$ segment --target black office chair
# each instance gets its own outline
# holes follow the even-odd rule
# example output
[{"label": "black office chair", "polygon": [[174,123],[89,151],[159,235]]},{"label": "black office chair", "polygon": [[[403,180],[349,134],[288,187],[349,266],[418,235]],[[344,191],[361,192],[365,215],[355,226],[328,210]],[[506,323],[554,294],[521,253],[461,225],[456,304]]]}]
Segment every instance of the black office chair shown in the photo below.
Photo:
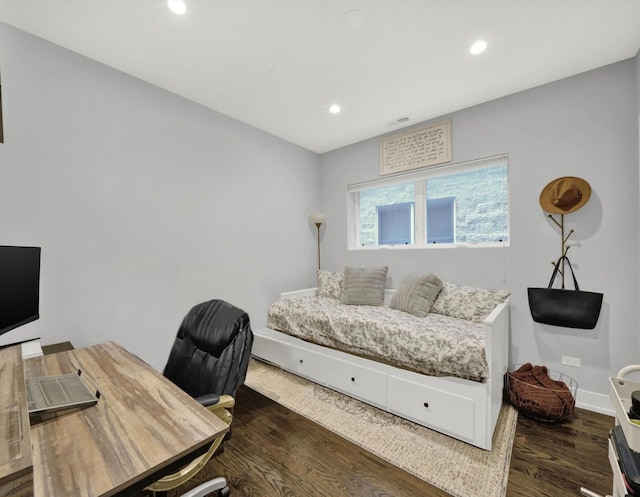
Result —
[{"label": "black office chair", "polygon": [[[194,306],[184,318],[178,332],[163,373],[170,380],[230,425],[236,391],[244,382],[249,362],[253,337],[248,314],[242,310],[222,300],[212,300]],[[182,484],[199,472],[203,468],[218,449],[224,438],[224,433],[214,441],[207,453],[200,456],[177,472],[166,476],[146,488],[154,493],[163,493]],[[220,496],[229,496],[229,490],[223,477],[209,481],[208,492],[218,490]]]}]

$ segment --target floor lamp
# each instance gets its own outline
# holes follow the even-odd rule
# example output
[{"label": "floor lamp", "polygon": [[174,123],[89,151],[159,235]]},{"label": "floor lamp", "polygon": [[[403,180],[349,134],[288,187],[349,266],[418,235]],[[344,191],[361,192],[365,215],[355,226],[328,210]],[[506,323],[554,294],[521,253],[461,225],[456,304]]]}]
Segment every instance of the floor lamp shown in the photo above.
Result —
[{"label": "floor lamp", "polygon": [[316,225],[317,229],[317,242],[318,264],[318,271],[320,268],[320,228],[322,224],[326,221],[326,214],[322,213],[314,213],[309,216],[309,219]]}]

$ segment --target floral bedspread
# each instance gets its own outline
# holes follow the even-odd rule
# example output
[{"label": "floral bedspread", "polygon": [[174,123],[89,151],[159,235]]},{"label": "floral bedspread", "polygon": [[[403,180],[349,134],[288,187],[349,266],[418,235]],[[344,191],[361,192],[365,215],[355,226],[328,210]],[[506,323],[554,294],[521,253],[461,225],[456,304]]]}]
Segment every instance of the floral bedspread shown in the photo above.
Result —
[{"label": "floral bedspread", "polygon": [[422,318],[384,306],[341,305],[337,299],[316,297],[294,297],[279,300],[270,306],[267,323],[269,328],[324,346],[380,361],[402,368],[434,376],[453,376],[484,383],[489,375],[484,348],[484,324],[472,321],[438,314],[433,312]]}]

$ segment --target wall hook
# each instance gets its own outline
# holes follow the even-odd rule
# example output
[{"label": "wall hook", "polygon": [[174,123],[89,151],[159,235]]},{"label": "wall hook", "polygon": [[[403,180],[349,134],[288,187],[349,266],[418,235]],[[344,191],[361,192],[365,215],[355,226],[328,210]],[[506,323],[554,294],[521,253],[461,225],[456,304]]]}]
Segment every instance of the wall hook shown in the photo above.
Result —
[{"label": "wall hook", "polygon": [[[565,256],[570,248],[567,244],[568,240],[574,232],[574,229],[570,229],[567,235],[565,237],[564,214],[560,214],[560,223],[555,219],[551,213],[547,216],[560,228],[561,232],[561,256]],[[564,258],[561,262],[561,267],[558,269],[562,277],[562,289],[566,288],[565,287],[564,270]],[[555,262],[552,263],[555,265]]]}]

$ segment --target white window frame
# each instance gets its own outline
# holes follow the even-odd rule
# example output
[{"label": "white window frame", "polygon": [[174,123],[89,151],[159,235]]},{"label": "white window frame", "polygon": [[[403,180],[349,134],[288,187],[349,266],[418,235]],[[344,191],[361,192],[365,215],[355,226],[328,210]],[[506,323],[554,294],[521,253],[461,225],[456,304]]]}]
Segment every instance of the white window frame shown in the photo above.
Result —
[{"label": "white window frame", "polygon": [[[509,247],[511,238],[510,231],[511,224],[510,219],[509,154],[503,154],[495,156],[472,160],[454,164],[432,167],[423,170],[398,174],[364,182],[347,185],[347,246],[348,250],[374,250],[389,249],[393,250],[422,249],[436,249],[462,247]],[[430,244],[426,244],[426,181],[432,178],[449,175],[470,170],[491,167],[500,165],[507,165],[507,200],[509,207],[507,211],[507,222],[508,232],[507,241],[474,243],[462,243],[458,242]],[[360,222],[359,215],[360,209],[358,192],[365,190],[383,187],[406,182],[415,182],[415,207],[414,211],[415,229],[414,245],[375,245],[361,246],[359,238],[359,231]]]}]

